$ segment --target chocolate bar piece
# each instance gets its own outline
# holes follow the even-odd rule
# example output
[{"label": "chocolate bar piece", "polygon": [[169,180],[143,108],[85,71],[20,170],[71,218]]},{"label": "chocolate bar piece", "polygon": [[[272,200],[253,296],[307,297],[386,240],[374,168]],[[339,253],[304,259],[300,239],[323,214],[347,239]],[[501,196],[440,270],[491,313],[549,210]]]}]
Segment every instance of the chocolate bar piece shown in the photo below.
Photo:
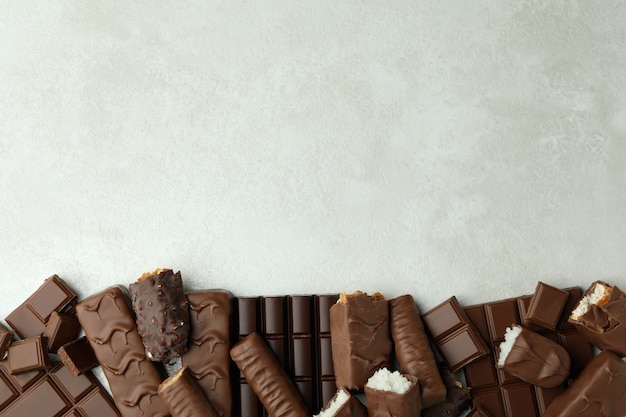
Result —
[{"label": "chocolate bar piece", "polygon": [[395,346],[395,353],[400,372],[419,377],[419,382],[422,404],[425,409],[445,400],[446,396],[446,389],[440,375],[435,357],[432,350],[416,305],[411,295],[405,295],[389,300],[390,310],[391,335]]},{"label": "chocolate bar piece", "polygon": [[556,288],[540,281],[537,285],[535,292],[532,297],[528,309],[524,318],[530,322],[542,326],[551,330],[555,330],[558,324],[562,312],[568,297],[567,291]]},{"label": "chocolate bar piece", "polygon": [[330,400],[326,406],[316,415],[313,417],[368,417],[368,412],[366,407],[357,398],[353,396],[344,388],[340,388]]},{"label": "chocolate bar piece", "polygon": [[299,391],[282,368],[276,357],[266,343],[258,333],[251,333],[233,347],[230,351],[231,357],[244,375],[250,386],[263,404],[271,417],[307,417],[311,415]]},{"label": "chocolate bar piece", "polygon": [[592,343],[600,349],[613,351],[622,357],[626,357],[626,295],[616,286],[612,286],[602,281],[595,281],[585,292],[578,306],[571,312],[569,321]]},{"label": "chocolate bar piece", "polygon": [[379,292],[371,296],[365,293],[358,291],[352,294],[341,294],[339,301],[331,307],[330,312],[332,355],[337,387],[345,387],[350,390],[362,390],[368,380],[379,368],[388,367],[392,349],[392,344],[390,336],[388,303]]},{"label": "chocolate bar piece", "polygon": [[[238,297],[236,301],[237,311],[238,340],[242,340],[251,333],[260,332],[260,297]],[[246,380],[245,376],[240,370],[235,369],[236,373],[239,374],[238,381],[238,391],[235,387],[236,407],[234,414],[239,417],[263,417],[263,407],[258,398]]]},{"label": "chocolate bar piece", "polygon": [[13,330],[9,329],[0,323],[0,360],[3,359],[9,345],[13,340],[15,333]]},{"label": "chocolate bar piece", "polygon": [[137,328],[144,344],[147,356],[150,360],[158,362],[171,363],[179,356],[187,351],[187,342],[189,331],[189,317],[188,304],[184,294],[180,272],[175,273],[170,269],[160,269],[150,273],[146,273],[136,282],[129,286],[132,304],[136,317]]},{"label": "chocolate bar piece", "polygon": [[159,385],[158,394],[171,412],[172,417],[196,417],[200,416],[213,417],[217,417],[218,415],[205,395],[194,376],[189,372],[188,368],[184,367],[175,372],[167,379]]},{"label": "chocolate bar piece", "polygon": [[182,357],[182,366],[189,368],[189,373],[195,377],[199,385],[217,413],[221,417],[231,417],[233,405],[230,381],[230,332],[232,308],[232,295],[229,291],[217,290],[193,291],[186,293],[190,310],[190,322],[189,349]]},{"label": "chocolate bar piece", "polygon": [[134,319],[126,303],[122,290],[118,287],[111,287],[81,301],[75,308],[80,322],[108,381],[116,405],[124,417],[143,417],[147,415],[155,417],[169,417],[169,411],[158,395],[157,389],[161,379],[155,367],[146,357],[141,338],[136,328]]},{"label": "chocolate bar piece", "polygon": [[549,339],[515,324],[506,332],[505,341],[501,343],[499,356],[498,367],[508,373],[515,376],[528,383],[542,387],[551,388],[562,384],[569,375],[570,367],[570,358],[566,349]]},{"label": "chocolate bar piece", "polygon": [[314,297],[315,310],[314,317],[316,324],[315,328],[316,338],[315,346],[316,350],[315,360],[317,372],[316,373],[318,399],[317,406],[313,409],[318,409],[329,402],[334,396],[337,390],[332,357],[332,351],[330,319],[330,308],[335,304],[339,297],[337,294],[326,294],[324,295],[318,295]]},{"label": "chocolate bar piece", "polygon": [[455,372],[474,361],[488,354],[489,350],[484,341],[459,304],[457,298],[453,296],[423,315],[422,319],[440,353],[451,372]]},{"label": "chocolate bar piece", "polygon": [[45,280],[43,284],[22,304],[6,317],[6,321],[16,332],[23,339],[40,335],[44,332],[45,325],[53,311],[60,312],[76,300],[77,294],[60,278],[56,274]]},{"label": "chocolate bar piece", "polygon": [[626,415],[626,362],[622,361],[616,354],[609,351],[603,351],[591,361],[579,376],[563,393],[554,399],[542,417],[618,417]]},{"label": "chocolate bar piece", "polygon": [[468,417],[491,417],[491,415],[485,410],[482,407],[478,406],[473,408],[467,416]]},{"label": "chocolate bar piece", "polygon": [[470,389],[466,387],[463,387],[462,383],[458,381],[454,374],[447,369],[440,370],[447,392],[445,401],[427,409],[423,409],[421,413],[421,417],[459,417],[463,412],[469,408],[471,401]]},{"label": "chocolate bar piece", "polygon": [[315,362],[315,352],[313,342],[314,323],[312,319],[313,315],[313,301],[311,296],[301,295],[287,296],[287,305],[288,315],[287,319],[288,327],[288,352],[289,361],[288,372],[294,381],[298,389],[302,395],[309,409],[316,409],[317,403],[315,392],[314,372]]},{"label": "chocolate bar piece", "polygon": [[85,373],[99,365],[99,363],[91,346],[86,337],[82,337],[78,339],[65,344],[57,351],[58,355],[61,360],[75,377]]},{"label": "chocolate bar piece", "polygon": [[391,372],[386,368],[382,368],[369,378],[365,386],[366,403],[369,417],[419,417],[421,409],[421,398],[419,392],[419,387],[417,377],[405,374],[401,374],[397,371]]},{"label": "chocolate bar piece", "polygon": [[78,319],[74,316],[53,311],[47,323],[46,323],[43,335],[48,341],[48,351],[56,353],[61,346],[75,339],[78,335],[81,328]]},{"label": "chocolate bar piece", "polygon": [[8,363],[10,374],[17,374],[39,370],[43,370],[49,367],[49,357],[47,351],[47,340],[41,336],[38,336],[13,342],[8,349]]}]

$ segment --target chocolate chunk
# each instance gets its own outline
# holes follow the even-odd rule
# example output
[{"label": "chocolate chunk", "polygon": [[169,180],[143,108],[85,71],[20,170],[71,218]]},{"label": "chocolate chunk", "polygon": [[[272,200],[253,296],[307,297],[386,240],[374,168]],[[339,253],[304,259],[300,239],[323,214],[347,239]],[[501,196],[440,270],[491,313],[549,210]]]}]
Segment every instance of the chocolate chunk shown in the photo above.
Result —
[{"label": "chocolate chunk", "polygon": [[406,295],[389,300],[390,310],[390,329],[395,348],[395,353],[400,372],[418,377],[423,408],[428,408],[445,400],[446,396],[446,390],[440,375],[435,357],[432,350],[416,305],[411,295]]},{"label": "chocolate chunk", "polygon": [[188,304],[184,294],[180,272],[175,273],[169,269],[164,269],[144,274],[139,280],[129,286],[132,304],[136,317],[137,328],[145,346],[146,354],[150,360],[158,362],[171,363],[182,354],[187,351],[187,340],[189,332],[189,317]]},{"label": "chocolate chunk", "polygon": [[[385,368],[381,368],[368,381],[365,386],[366,403],[369,417],[419,417],[421,409],[421,399],[417,377],[405,374],[403,375],[396,371],[392,373]],[[377,381],[379,374],[383,374],[382,381]],[[406,380],[408,387],[400,387]],[[377,380],[375,385],[373,380]]]},{"label": "chocolate chunk", "polygon": [[590,362],[576,380],[550,404],[543,417],[618,417],[626,415],[626,362],[622,361],[616,354],[608,351],[603,351]]},{"label": "chocolate chunk", "polygon": [[549,329],[555,330],[559,322],[560,317],[568,298],[568,292],[546,284],[540,281],[537,285],[535,292],[530,301],[530,303],[524,319]]},{"label": "chocolate chunk", "polygon": [[258,333],[251,333],[233,347],[230,352],[233,360],[245,376],[248,383],[272,417],[310,417],[310,412],[298,390],[283,369],[272,351]]},{"label": "chocolate chunk", "polygon": [[332,355],[337,387],[345,387],[351,390],[358,390],[363,388],[368,379],[379,369],[389,365],[392,348],[392,344],[390,336],[388,303],[381,294],[377,293],[371,296],[357,290],[354,294],[341,294],[339,301],[330,308]]},{"label": "chocolate chunk", "polygon": [[499,368],[512,375],[516,376],[522,380],[531,384],[549,388],[561,385],[569,375],[571,361],[568,353],[563,347],[549,339],[515,324],[505,336],[505,341],[500,345]]},{"label": "chocolate chunk", "polygon": [[82,337],[78,339],[64,344],[57,352],[60,359],[67,367],[74,376],[77,376],[83,374],[99,365],[99,363],[91,346],[86,337]]},{"label": "chocolate chunk", "polygon": [[462,383],[456,379],[455,375],[446,369],[440,371],[443,381],[446,387],[447,393],[445,401],[427,409],[423,409],[421,413],[421,417],[457,417],[470,407],[471,401],[470,389],[466,387],[463,387]]},{"label": "chocolate chunk", "polygon": [[146,357],[144,348],[133,317],[125,301],[123,291],[118,287],[112,287],[85,299],[76,306],[77,315],[81,324],[107,379],[116,404],[123,417],[164,417],[169,416],[169,411],[156,392],[161,379],[155,367]]},{"label": "chocolate chunk", "polygon": [[221,417],[231,417],[233,405],[230,381],[230,331],[232,307],[232,296],[230,292],[221,290],[211,290],[209,291],[193,291],[186,293],[190,310],[190,321],[189,350],[182,357],[182,365],[189,369],[189,373],[195,377],[199,385],[217,413]]},{"label": "chocolate chunk", "polygon": [[186,367],[183,367],[159,385],[158,394],[171,412],[172,417],[217,417],[218,415],[207,398],[195,379]]},{"label": "chocolate chunk", "polygon": [[78,335],[81,329],[80,324],[76,316],[60,313],[53,311],[44,329],[43,335],[48,341],[48,351],[56,353],[61,346],[75,339]]},{"label": "chocolate chunk", "polygon": [[49,357],[47,349],[47,340],[41,336],[38,336],[13,342],[8,349],[8,363],[10,374],[18,374],[32,371],[48,369],[49,365]]},{"label": "chocolate chunk", "polygon": [[478,406],[473,408],[467,416],[468,417],[491,417],[491,415],[485,410],[482,407]]},{"label": "chocolate chunk", "polygon": [[13,340],[15,333],[13,330],[9,329],[0,323],[0,360],[3,359],[9,345]]},{"label": "chocolate chunk", "polygon": [[340,388],[330,400],[326,406],[316,415],[313,417],[368,417],[368,412],[365,405],[344,388]]}]

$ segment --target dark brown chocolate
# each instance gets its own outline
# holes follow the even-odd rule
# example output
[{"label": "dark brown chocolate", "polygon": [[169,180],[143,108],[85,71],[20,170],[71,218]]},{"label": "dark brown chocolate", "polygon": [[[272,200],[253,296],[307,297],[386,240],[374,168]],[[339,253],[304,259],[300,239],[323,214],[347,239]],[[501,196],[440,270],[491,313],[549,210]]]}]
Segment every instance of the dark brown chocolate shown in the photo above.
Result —
[{"label": "dark brown chocolate", "polygon": [[233,347],[230,352],[232,359],[245,376],[246,380],[266,409],[271,417],[310,417],[310,412],[297,388],[282,368],[272,351],[258,333],[251,333]]},{"label": "dark brown chocolate", "polygon": [[597,304],[590,305],[587,312],[578,317],[570,316],[570,322],[575,325],[577,330],[587,338],[592,343],[600,349],[613,351],[622,357],[626,357],[626,295],[616,286],[612,286],[602,281],[596,281],[583,293],[583,298],[593,292],[597,284],[601,284],[610,292],[606,298],[602,300]]},{"label": "dark brown chocolate", "polygon": [[199,385],[217,413],[218,417],[231,417],[233,404],[230,381],[230,331],[232,308],[232,293],[222,290],[208,290],[206,291],[193,291],[186,293],[190,310],[190,321],[189,350],[182,357],[182,363],[197,380]]},{"label": "dark brown chocolate", "polygon": [[[236,299],[237,323],[237,339],[242,340],[251,333],[260,332],[260,297],[239,297]],[[241,417],[263,417],[264,411],[263,407],[258,398],[246,380],[245,376],[240,370],[236,369],[232,372],[238,374],[237,382],[234,395],[236,399],[234,406],[234,415]]]},{"label": "dark brown chocolate", "polygon": [[48,341],[48,351],[56,353],[61,346],[71,341],[76,339],[81,329],[80,324],[76,316],[53,311],[47,323],[46,323],[43,335]]},{"label": "dark brown chocolate", "polygon": [[338,302],[331,307],[330,312],[332,355],[337,388],[345,387],[351,390],[362,390],[368,379],[379,369],[389,365],[392,348],[392,344],[390,336],[388,303],[383,296],[377,293],[371,296],[359,291],[353,294],[342,294]]},{"label": "dark brown chocolate", "polygon": [[463,412],[469,408],[471,401],[470,389],[468,387],[464,387],[462,383],[458,381],[454,374],[446,369],[440,370],[447,392],[445,401],[429,408],[423,409],[421,412],[421,417],[459,417]]},{"label": "dark brown chocolate", "polygon": [[47,340],[41,336],[38,336],[13,342],[8,349],[8,363],[10,374],[19,374],[32,371],[48,369],[50,365],[47,347]]},{"label": "dark brown chocolate", "polygon": [[316,343],[315,342],[316,351],[315,360],[317,372],[316,373],[318,400],[317,406],[312,409],[319,409],[331,399],[335,394],[337,390],[332,357],[332,346],[330,330],[330,309],[336,302],[338,298],[338,294],[327,294],[314,296],[315,309],[314,318],[315,323]]},{"label": "dark brown chocolate", "polygon": [[130,285],[129,288],[132,304],[136,317],[137,328],[144,344],[147,356],[150,360],[158,362],[171,363],[179,356],[187,351],[187,341],[189,333],[189,315],[188,304],[184,294],[180,271],[175,273],[170,269],[164,269],[144,274],[138,281]]},{"label": "dark brown chocolate", "polygon": [[565,348],[553,341],[518,325],[513,325],[514,330],[519,328],[520,332],[516,337],[502,366],[497,366],[508,373],[515,376],[528,383],[542,387],[551,388],[562,384],[569,375],[571,361],[568,353]]},{"label": "dark brown chocolate", "polygon": [[556,288],[540,281],[536,287],[535,292],[530,300],[529,306],[524,317],[524,319],[532,323],[542,326],[551,330],[555,330],[559,322],[560,317],[568,297],[567,291]]},{"label": "dark brown chocolate", "polygon": [[0,323],[0,360],[2,360],[7,350],[9,345],[13,340],[15,335],[15,331],[6,327]]},{"label": "dark brown chocolate", "polygon": [[81,301],[75,308],[80,322],[108,381],[116,404],[123,417],[164,417],[169,416],[169,411],[158,395],[157,389],[161,379],[155,367],[146,357],[145,351],[133,317],[124,298],[122,290],[118,287],[112,287]]},{"label": "dark brown chocolate", "polygon": [[412,375],[406,374],[402,376],[411,382],[410,388],[405,393],[374,389],[367,384],[365,386],[366,404],[369,417],[419,417],[421,409],[421,399],[419,391],[418,378]]},{"label": "dark brown chocolate", "polygon": [[306,402],[309,409],[317,411],[317,400],[315,390],[315,353],[313,335],[314,331],[313,310],[313,297],[305,295],[294,295],[287,297],[287,313],[288,333],[287,337],[288,365],[288,373],[293,379],[296,385]]},{"label": "dark brown chocolate", "polygon": [[[326,406],[314,417],[368,417],[368,412],[365,405],[344,388],[340,388],[328,402]],[[335,413],[330,414],[330,408],[337,400],[340,394],[347,396],[347,401],[343,403]]]},{"label": "dark brown chocolate", "polygon": [[218,417],[217,413],[205,395],[194,376],[189,372],[188,368],[184,367],[175,372],[167,379],[159,385],[158,392],[159,395],[170,411],[172,417]]},{"label": "dark brown chocolate", "polygon": [[491,417],[491,415],[485,410],[482,407],[478,406],[473,408],[467,416],[468,417]]},{"label": "dark brown chocolate", "polygon": [[99,363],[91,346],[86,337],[82,337],[78,339],[67,343],[59,348],[57,354],[61,360],[74,376],[78,376],[98,366]]},{"label": "dark brown chocolate", "polygon": [[411,295],[403,295],[389,301],[390,309],[390,329],[395,348],[395,354],[399,369],[401,373],[417,376],[419,378],[422,406],[428,408],[445,400],[446,396],[446,389],[439,372],[436,360],[432,350],[416,305]]},{"label": "dark brown chocolate", "polygon": [[575,381],[564,392],[554,399],[542,417],[621,417],[626,415],[626,362],[622,361],[616,354],[608,351],[603,351],[591,361]]}]

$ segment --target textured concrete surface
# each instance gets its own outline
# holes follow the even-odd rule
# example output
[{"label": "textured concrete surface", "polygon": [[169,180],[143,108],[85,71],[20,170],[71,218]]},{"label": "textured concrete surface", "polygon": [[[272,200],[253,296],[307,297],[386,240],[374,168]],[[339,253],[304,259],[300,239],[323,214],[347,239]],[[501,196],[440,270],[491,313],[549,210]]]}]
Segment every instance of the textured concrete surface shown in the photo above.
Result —
[{"label": "textured concrete surface", "polygon": [[297,2],[188,1],[0,2],[0,264],[3,268],[0,319],[6,315],[52,273],[58,273],[85,296],[112,284],[128,284],[146,271],[163,265],[181,270],[188,289],[225,288],[242,295],[380,291],[389,297],[411,292],[424,310],[455,294],[464,305],[532,292],[538,279],[559,286],[585,286],[599,278],[626,287],[626,3],[622,1],[389,1],[321,1]]}]

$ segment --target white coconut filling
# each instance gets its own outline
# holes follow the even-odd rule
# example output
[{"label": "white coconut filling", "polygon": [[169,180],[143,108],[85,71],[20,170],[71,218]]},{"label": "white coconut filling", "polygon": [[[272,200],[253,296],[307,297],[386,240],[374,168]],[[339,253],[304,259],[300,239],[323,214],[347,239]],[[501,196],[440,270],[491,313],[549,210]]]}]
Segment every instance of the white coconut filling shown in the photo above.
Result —
[{"label": "white coconut filling", "polygon": [[406,378],[398,371],[391,372],[386,368],[382,368],[377,371],[368,379],[367,386],[372,389],[382,391],[387,391],[402,394],[406,393],[411,388],[411,381]]},{"label": "white coconut filling", "polygon": [[596,283],[593,291],[581,299],[579,303],[576,308],[572,311],[570,316],[574,319],[578,319],[579,318],[588,311],[589,307],[596,304],[601,300],[607,295],[608,295],[609,289],[600,283]]},{"label": "white coconut filling", "polygon": [[500,353],[498,361],[498,366],[503,367],[507,357],[511,350],[518,335],[521,333],[522,329],[520,326],[513,326],[507,328],[505,334],[505,338],[503,342],[501,342],[499,349],[500,349]]},{"label": "white coconut filling", "polygon": [[348,401],[350,397],[344,390],[339,390],[333,400],[329,403],[325,409],[321,410],[319,414],[318,414],[313,417],[333,417]]}]

